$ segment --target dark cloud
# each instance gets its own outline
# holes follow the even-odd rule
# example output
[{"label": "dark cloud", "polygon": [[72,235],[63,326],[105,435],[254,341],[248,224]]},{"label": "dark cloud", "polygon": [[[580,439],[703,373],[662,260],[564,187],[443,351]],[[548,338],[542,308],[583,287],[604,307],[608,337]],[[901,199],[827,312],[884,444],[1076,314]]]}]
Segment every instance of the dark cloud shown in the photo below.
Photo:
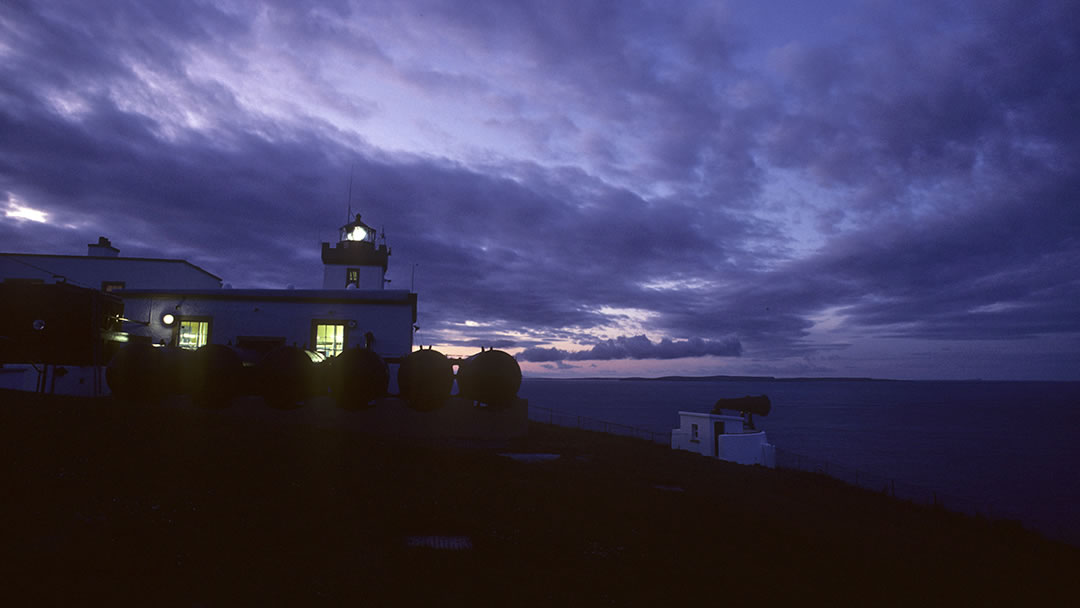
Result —
[{"label": "dark cloud", "polygon": [[672,359],[710,356],[733,357],[742,354],[742,347],[738,340],[713,341],[696,338],[680,341],[676,341],[666,338],[658,342],[653,342],[643,335],[628,337],[622,336],[597,343],[587,350],[575,351],[538,347],[526,349],[517,355],[518,359],[524,361],[544,362],[561,361],[643,359]]},{"label": "dark cloud", "polygon": [[[124,254],[187,258],[238,287],[317,286],[319,245],[345,220],[349,174],[353,173],[354,210],[386,231],[391,247],[391,288],[417,287],[422,342],[523,349],[521,360],[540,362],[704,357],[797,359],[747,362],[762,369],[813,369],[838,362],[803,359],[869,338],[1031,342],[1078,334],[1080,193],[1080,74],[1080,10],[1071,2],[874,3],[869,12],[845,14],[845,34],[797,39],[768,50],[709,3],[675,10],[632,3],[338,3],[279,3],[224,12],[211,5],[5,3],[0,9],[0,234],[4,251],[79,253],[99,235],[108,235]],[[414,101],[434,99],[451,104],[466,99],[482,117],[425,116],[427,132],[451,138],[461,123],[503,134],[514,146],[463,153],[393,150],[357,135]],[[369,76],[389,74],[397,98],[362,88]],[[19,204],[49,213],[47,224],[6,216]],[[429,44],[454,56],[432,56]]]}]

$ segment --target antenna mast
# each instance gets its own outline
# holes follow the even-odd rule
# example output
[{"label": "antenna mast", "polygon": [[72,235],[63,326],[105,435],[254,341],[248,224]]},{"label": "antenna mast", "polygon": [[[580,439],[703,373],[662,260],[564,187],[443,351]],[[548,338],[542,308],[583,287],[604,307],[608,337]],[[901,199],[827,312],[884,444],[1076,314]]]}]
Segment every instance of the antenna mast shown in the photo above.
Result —
[{"label": "antenna mast", "polygon": [[351,208],[351,196],[353,180],[353,176],[355,167],[355,162],[353,162],[350,168],[350,178],[348,192],[347,213],[346,224],[350,223],[353,219]]}]

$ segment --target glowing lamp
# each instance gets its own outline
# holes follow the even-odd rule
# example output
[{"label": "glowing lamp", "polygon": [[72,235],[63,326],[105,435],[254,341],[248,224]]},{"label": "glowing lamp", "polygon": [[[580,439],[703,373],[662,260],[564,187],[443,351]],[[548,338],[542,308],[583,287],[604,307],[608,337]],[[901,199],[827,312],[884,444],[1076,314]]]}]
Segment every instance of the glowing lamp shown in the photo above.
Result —
[{"label": "glowing lamp", "polygon": [[363,241],[367,236],[367,231],[363,227],[359,226],[354,226],[346,235],[346,240],[355,241]]},{"label": "glowing lamp", "polygon": [[167,326],[171,326],[176,322],[175,316],[171,313],[166,312],[161,317],[161,321],[163,325]]}]

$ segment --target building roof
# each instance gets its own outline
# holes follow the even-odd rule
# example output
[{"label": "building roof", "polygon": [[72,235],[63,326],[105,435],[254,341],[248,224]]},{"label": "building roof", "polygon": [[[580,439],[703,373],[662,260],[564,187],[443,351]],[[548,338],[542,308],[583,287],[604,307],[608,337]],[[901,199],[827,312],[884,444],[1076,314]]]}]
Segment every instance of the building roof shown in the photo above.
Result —
[{"label": "building roof", "polygon": [[183,297],[191,299],[306,301],[324,301],[351,303],[392,303],[416,301],[416,294],[406,290],[383,290],[337,289],[123,289],[112,292],[123,298],[150,297]]},{"label": "building roof", "polygon": [[111,292],[124,299],[151,298],[180,298],[191,300],[243,301],[264,302],[272,301],[283,302],[316,302],[342,304],[373,304],[406,305],[411,307],[413,323],[417,321],[417,294],[406,290],[310,289],[125,289]]},{"label": "building roof", "polygon": [[103,260],[112,261],[128,261],[177,263],[187,265],[193,269],[222,282],[222,278],[209,272],[204,269],[185,260],[179,259],[132,257],[125,257],[121,256],[113,257],[107,257],[79,255],[38,254],[28,253],[18,253],[8,252],[6,253],[0,253],[0,257],[18,258],[27,257],[39,259],[64,259],[87,260],[94,260],[99,262]]}]

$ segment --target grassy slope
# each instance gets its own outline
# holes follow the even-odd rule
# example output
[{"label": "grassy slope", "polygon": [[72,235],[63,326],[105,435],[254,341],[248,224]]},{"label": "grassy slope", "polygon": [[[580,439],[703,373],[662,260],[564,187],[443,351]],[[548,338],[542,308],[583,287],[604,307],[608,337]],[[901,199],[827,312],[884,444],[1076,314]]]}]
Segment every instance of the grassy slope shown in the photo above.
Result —
[{"label": "grassy slope", "polygon": [[[407,604],[427,597],[443,603],[464,599],[495,603],[656,603],[707,597],[773,603],[827,599],[881,603],[991,603],[1072,597],[1078,589],[1080,550],[1040,539],[1015,525],[983,521],[897,501],[811,474],[730,465],[636,440],[533,424],[529,436],[498,449],[437,447],[375,439],[350,432],[266,424],[194,409],[126,406],[108,400],[34,399],[3,391],[0,395],[0,477],[7,497],[0,512],[5,529],[4,560],[10,590],[42,603],[103,600],[212,605],[265,600],[295,603],[372,597]],[[475,548],[461,551],[408,548],[405,538],[418,535],[469,536]],[[522,463],[497,455],[506,451],[559,453],[552,462]]]}]

